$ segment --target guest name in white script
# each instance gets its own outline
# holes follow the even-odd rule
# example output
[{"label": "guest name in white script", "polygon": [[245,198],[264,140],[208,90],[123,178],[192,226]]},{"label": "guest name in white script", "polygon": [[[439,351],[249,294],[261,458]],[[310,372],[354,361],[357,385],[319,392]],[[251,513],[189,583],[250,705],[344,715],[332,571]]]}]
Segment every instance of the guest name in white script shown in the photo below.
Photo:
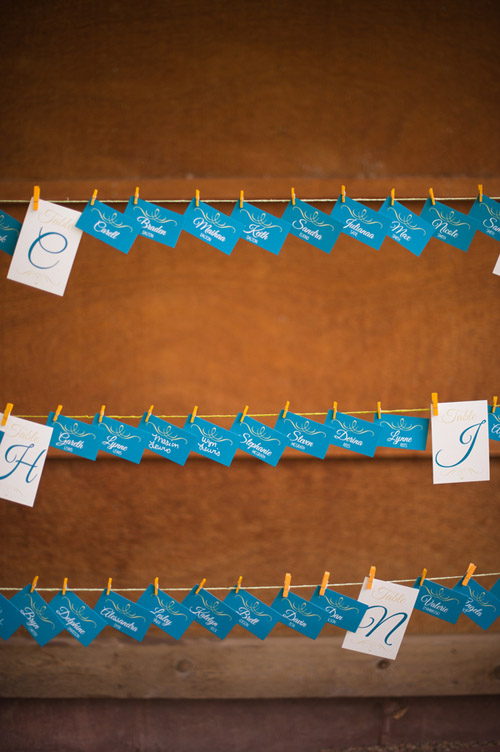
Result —
[{"label": "guest name in white script", "polygon": [[361,227],[359,222],[356,223],[356,219],[350,218],[345,222],[344,228],[349,228],[353,231],[361,234],[371,239],[374,239],[374,234]]},{"label": "guest name in white script", "polygon": [[112,231],[108,229],[106,223],[102,221],[99,221],[94,225],[94,229],[96,232],[104,234],[112,239],[117,239],[120,234],[118,230]]},{"label": "guest name in white script", "polygon": [[307,225],[307,221],[304,219],[300,219],[294,221],[292,225],[295,229],[300,230],[310,236],[316,239],[321,240],[322,236],[317,229],[311,230]]}]

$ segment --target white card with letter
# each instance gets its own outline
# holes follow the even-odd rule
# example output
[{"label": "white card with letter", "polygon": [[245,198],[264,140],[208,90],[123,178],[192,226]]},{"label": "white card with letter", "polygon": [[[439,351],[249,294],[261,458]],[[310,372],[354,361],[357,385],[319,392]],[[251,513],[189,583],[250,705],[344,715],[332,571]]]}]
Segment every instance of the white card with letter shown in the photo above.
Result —
[{"label": "white card with letter", "polygon": [[489,459],[488,410],[487,400],[476,400],[478,401],[438,403],[438,415],[434,416],[431,408],[433,483],[438,484],[461,482],[486,481],[490,479]]},{"label": "white card with letter", "polygon": [[11,414],[7,420],[4,436],[0,444],[0,498],[19,503],[28,506],[33,506],[49,445],[53,429],[50,427],[15,417]]}]

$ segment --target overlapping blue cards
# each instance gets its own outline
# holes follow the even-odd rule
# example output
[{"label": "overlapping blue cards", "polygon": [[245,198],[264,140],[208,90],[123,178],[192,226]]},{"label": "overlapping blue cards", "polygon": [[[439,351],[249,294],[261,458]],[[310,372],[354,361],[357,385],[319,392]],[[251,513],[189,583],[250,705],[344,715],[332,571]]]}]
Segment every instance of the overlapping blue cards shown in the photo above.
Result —
[{"label": "overlapping blue cards", "polygon": [[333,218],[329,215],[316,209],[309,204],[296,198],[295,199],[295,204],[291,201],[288,205],[283,215],[283,219],[287,220],[290,225],[290,233],[303,240],[311,244],[326,253],[330,253],[342,230],[342,223]]},{"label": "overlapping blue cards", "polygon": [[480,228],[477,220],[470,216],[453,209],[438,201],[433,205],[431,198],[428,198],[422,210],[420,217],[430,223],[434,229],[436,238],[465,252],[467,251],[476,231]]},{"label": "overlapping blue cards", "polygon": [[54,422],[54,412],[50,412],[48,418],[46,425],[53,428],[50,444],[53,447],[80,457],[92,460],[96,459],[99,448],[99,442],[96,431],[86,423],[60,414],[56,422]]},{"label": "overlapping blue cards", "polygon": [[182,229],[183,220],[183,216],[163,207],[158,206],[150,202],[145,201],[139,198],[131,197],[126,209],[125,216],[132,218],[138,225],[139,235],[152,239],[168,247],[175,247]]},{"label": "overlapping blue cards", "polygon": [[380,440],[382,431],[379,425],[339,412],[336,413],[335,419],[333,419],[333,410],[330,409],[327,414],[325,424],[332,431],[331,444],[340,447],[368,456],[373,457]]},{"label": "overlapping blue cards", "polygon": [[426,447],[430,421],[426,418],[418,418],[405,416],[397,414],[382,414],[381,419],[375,412],[374,417],[374,425],[381,427],[381,432],[378,439],[378,446],[405,449],[409,449],[423,451]]},{"label": "overlapping blue cards", "polygon": [[233,433],[210,422],[196,416],[191,423],[191,415],[189,415],[183,428],[195,437],[196,442],[192,449],[193,451],[225,466],[230,466],[238,446],[238,437]]},{"label": "overlapping blue cards", "polygon": [[95,199],[93,204],[89,201],[76,224],[77,228],[110,245],[124,254],[128,253],[139,232],[139,225],[128,216]]},{"label": "overlapping blue cards", "polygon": [[62,621],[65,629],[83,645],[87,647],[104,628],[107,622],[102,618],[80,598],[70,590],[66,590],[65,594],[61,591],[50,601],[50,606]]},{"label": "overlapping blue cards", "polygon": [[475,202],[470,210],[469,215],[475,219],[478,223],[478,230],[500,241],[500,203],[483,194],[481,202],[477,196]]},{"label": "overlapping blue cards", "polygon": [[344,203],[340,195],[330,215],[330,216],[342,224],[342,232],[356,239],[377,250],[381,247],[383,240],[390,231],[390,222],[388,218],[383,215],[373,210],[346,196]]},{"label": "overlapping blue cards", "polygon": [[64,628],[64,624],[52,609],[39,594],[36,590],[31,591],[32,585],[28,584],[11,598],[11,604],[15,606],[20,612],[23,617],[23,625],[41,647],[61,632]]},{"label": "overlapping blue cards", "polygon": [[286,437],[288,446],[302,452],[321,459],[325,457],[333,436],[331,429],[325,425],[288,411],[284,417],[284,410],[281,410],[275,425],[275,429]]},{"label": "overlapping blue cards", "polygon": [[238,447],[241,450],[272,466],[276,466],[283,452],[287,445],[287,441],[283,434],[246,415],[243,420],[241,411],[237,416],[230,430],[239,436],[240,440]]},{"label": "overlapping blue cards", "polygon": [[361,603],[357,600],[341,594],[326,587],[323,595],[320,594],[320,586],[318,586],[313,595],[310,602],[326,611],[328,615],[327,621],[332,624],[345,630],[355,632],[362,620],[365,613],[368,608],[366,604]]},{"label": "overlapping blue cards", "polygon": [[144,413],[139,424],[139,429],[148,434],[149,440],[147,445],[147,449],[180,465],[184,465],[191,450],[195,444],[195,437],[188,432],[152,414],[147,420],[147,413]]},{"label": "overlapping blue cards", "polygon": [[143,453],[149,442],[149,434],[137,428],[128,425],[104,415],[100,423],[98,412],[93,419],[92,428],[96,431],[99,444],[99,449],[108,453],[137,464],[141,461]]},{"label": "overlapping blue cards", "polygon": [[194,615],[182,604],[178,602],[159,588],[156,595],[154,585],[150,585],[137,601],[137,604],[150,612],[153,616],[153,623],[165,632],[175,639],[180,639],[194,619]]},{"label": "overlapping blue cards", "polygon": [[214,634],[220,639],[224,639],[238,621],[238,616],[235,611],[203,588],[197,594],[198,586],[195,586],[185,598],[182,603],[189,611],[197,622]]},{"label": "overlapping blue cards", "polygon": [[392,203],[391,197],[388,197],[379,210],[380,213],[388,218],[391,223],[387,235],[400,244],[415,255],[419,256],[435,232],[434,228],[429,222],[412,212],[396,200]]},{"label": "overlapping blue cards", "polygon": [[419,588],[419,593],[414,607],[418,610],[429,614],[447,622],[454,624],[456,623],[467,601],[467,596],[453,589],[448,588],[430,580],[425,579],[422,585],[420,585],[421,577],[417,577],[413,587]]},{"label": "overlapping blue cards", "polygon": [[25,618],[18,608],[8,599],[1,594],[0,595],[0,637],[4,640],[8,640],[18,628],[20,626],[25,623]]},{"label": "overlapping blue cards", "polygon": [[142,640],[154,618],[153,614],[148,610],[111,590],[107,595],[107,589],[104,589],[94,609],[97,614],[116,630],[124,633],[138,641]]},{"label": "overlapping blue cards", "polygon": [[20,232],[22,226],[21,222],[2,211],[0,211],[0,249],[12,257]]},{"label": "overlapping blue cards", "polygon": [[194,198],[183,215],[183,230],[192,235],[215,247],[219,250],[228,255],[232,252],[237,241],[241,235],[242,226],[238,221],[218,211],[209,205],[200,201],[198,207]]},{"label": "overlapping blue cards", "polygon": [[494,414],[492,406],[488,406],[488,417],[489,437],[491,440],[500,441],[500,406],[496,407]]},{"label": "overlapping blue cards", "polygon": [[290,229],[290,225],[288,221],[276,217],[246,202],[240,208],[240,201],[235,206],[230,218],[237,220],[241,226],[241,237],[249,242],[259,246],[272,253],[277,255],[280,251]]},{"label": "overlapping blue cards", "polygon": [[278,621],[280,621],[280,614],[276,611],[241,587],[236,593],[236,588],[232,588],[224,600],[224,603],[230,607],[237,615],[239,624],[253,634],[261,639],[265,639]]},{"label": "overlapping blue cards", "polygon": [[284,589],[282,588],[276,597],[271,607],[280,614],[280,621],[291,628],[312,639],[316,639],[320,633],[323,627],[328,620],[328,614],[324,609],[317,606],[297,595],[289,591],[287,598],[283,597]]},{"label": "overlapping blue cards", "polygon": [[462,611],[465,615],[477,624],[484,630],[487,630],[500,615],[500,600],[490,591],[488,591],[471,578],[466,586],[462,585],[462,580],[454,586],[453,590],[459,593],[466,595],[467,599]]}]

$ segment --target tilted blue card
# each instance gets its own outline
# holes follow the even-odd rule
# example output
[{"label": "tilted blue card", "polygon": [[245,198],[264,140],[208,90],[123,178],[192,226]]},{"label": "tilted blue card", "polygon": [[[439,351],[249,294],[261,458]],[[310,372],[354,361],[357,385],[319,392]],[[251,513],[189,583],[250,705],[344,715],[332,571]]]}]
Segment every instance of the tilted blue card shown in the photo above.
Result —
[{"label": "tilted blue card", "polygon": [[243,421],[241,419],[243,414],[240,412],[237,416],[230,430],[238,435],[240,440],[238,446],[239,449],[275,467],[287,445],[287,441],[283,434],[246,415]]},{"label": "tilted blue card", "polygon": [[76,227],[126,254],[128,253],[139,232],[139,226],[128,216],[95,199],[93,206],[90,200],[77,222]]},{"label": "tilted blue card", "polygon": [[21,222],[2,211],[0,211],[0,249],[12,256],[14,252],[22,225]]},{"label": "tilted blue card", "polygon": [[461,614],[467,600],[466,596],[452,589],[443,586],[427,579],[420,585],[421,577],[417,577],[413,587],[419,588],[419,593],[414,608],[423,612],[427,613],[447,622],[455,624]]},{"label": "tilted blue card", "polygon": [[493,585],[490,589],[489,592],[495,597],[500,600],[500,577]]},{"label": "tilted blue card", "polygon": [[415,255],[419,256],[435,232],[435,228],[428,222],[417,215],[395,200],[393,205],[391,205],[391,197],[388,197],[380,209],[379,212],[388,218],[391,223],[387,235],[403,246]]},{"label": "tilted blue card", "polygon": [[142,640],[153,620],[153,614],[149,611],[135,603],[111,590],[107,596],[107,589],[104,589],[95,607],[95,612],[99,615],[111,626],[115,629],[128,635],[138,641]]},{"label": "tilted blue card", "polygon": [[331,444],[337,446],[368,456],[373,457],[381,436],[382,430],[378,425],[337,411],[335,420],[333,420],[333,410],[329,409],[325,423],[332,430],[332,434]]},{"label": "tilted blue card", "polygon": [[182,229],[183,220],[183,216],[170,210],[156,205],[138,198],[135,204],[135,197],[131,197],[127,206],[125,213],[125,217],[134,219],[138,226],[139,234],[144,237],[149,238],[169,247],[175,247]]},{"label": "tilted blue card", "polygon": [[340,195],[330,215],[330,216],[342,223],[342,232],[360,241],[377,250],[380,248],[384,239],[390,230],[390,222],[384,215],[364,206],[355,200],[345,197],[345,202],[342,202]]},{"label": "tilted blue card", "polygon": [[20,611],[11,601],[0,594],[0,637],[5,640],[9,639],[14,632],[18,629],[18,627],[25,623],[25,618]]},{"label": "tilted blue card", "polygon": [[303,240],[311,244],[326,253],[330,253],[342,230],[342,223],[333,218],[329,215],[321,211],[317,210],[309,204],[296,198],[295,204],[291,201],[288,205],[283,215],[283,219],[287,220],[290,224],[290,233]]},{"label": "tilted blue card", "polygon": [[224,600],[225,604],[235,611],[238,617],[238,623],[243,627],[261,639],[265,639],[278,621],[280,621],[280,614],[241,587],[237,593],[234,587],[229,593]]},{"label": "tilted blue card", "polygon": [[148,434],[149,441],[146,448],[180,465],[184,465],[191,450],[193,449],[196,442],[194,436],[188,432],[152,414],[146,422],[147,413],[144,413],[139,424],[139,429]]},{"label": "tilted blue card", "polygon": [[50,412],[46,425],[53,428],[53,430],[50,442],[50,446],[81,457],[92,460],[96,459],[99,448],[99,442],[97,436],[97,432],[88,424],[60,414],[54,424],[54,412]]},{"label": "tilted blue card", "polygon": [[273,602],[272,606],[280,615],[280,621],[284,624],[312,639],[316,639],[321,631],[323,627],[328,620],[328,614],[324,609],[317,606],[297,595],[289,591],[288,596],[284,599],[282,588]]},{"label": "tilted blue card", "polygon": [[152,613],[153,617],[153,623],[176,640],[182,636],[194,619],[194,616],[183,604],[179,603],[160,588],[155,596],[154,586],[150,585],[136,603]]},{"label": "tilted blue card", "polygon": [[325,589],[324,595],[320,595],[320,586],[318,586],[313,595],[310,602],[326,611],[328,615],[328,622],[345,630],[355,632],[357,629],[368,607],[366,604],[361,603],[357,600],[341,594],[328,588]]},{"label": "tilted blue card", "polygon": [[203,588],[197,593],[198,586],[194,586],[190,593],[183,599],[183,604],[190,612],[198,623],[214,634],[220,639],[224,639],[238,621],[238,616],[235,611]]},{"label": "tilted blue card", "polygon": [[193,199],[183,215],[183,230],[211,245],[228,255],[231,253],[237,241],[241,235],[242,228],[240,223],[231,217],[219,212],[206,203],[200,201],[197,208],[195,199]]},{"label": "tilted blue card", "polygon": [[488,406],[488,415],[489,437],[491,440],[500,441],[500,406],[496,406],[495,413],[492,412],[492,406]]},{"label": "tilted blue card", "polygon": [[246,202],[241,207],[238,201],[230,217],[236,220],[241,224],[241,237],[249,242],[259,246],[272,253],[277,255],[280,251],[290,229],[289,223]]},{"label": "tilted blue card", "polygon": [[454,586],[453,590],[463,594],[467,596],[467,600],[462,610],[465,615],[477,624],[484,630],[487,630],[500,615],[500,600],[481,586],[475,580],[471,578],[466,586],[462,586],[462,580]]},{"label": "tilted blue card", "polygon": [[374,425],[378,425],[381,429],[378,441],[378,446],[406,449],[418,450],[422,451],[426,449],[429,426],[430,421],[426,418],[418,418],[394,414],[382,414],[381,419],[375,412],[374,417]]},{"label": "tilted blue card", "polygon": [[50,605],[57,615],[62,620],[65,629],[83,645],[87,647],[104,628],[107,622],[102,618],[80,598],[70,590],[66,590],[64,596],[61,590],[51,601]]},{"label": "tilted blue card", "polygon": [[51,608],[39,594],[36,590],[30,593],[32,585],[28,584],[11,598],[11,602],[21,613],[23,617],[23,625],[33,637],[40,646],[44,645],[63,630],[64,624]]},{"label": "tilted blue card", "polygon": [[99,449],[137,464],[140,463],[144,451],[147,447],[149,440],[149,435],[145,432],[139,429],[120,422],[105,415],[103,417],[101,422],[99,422],[99,413],[97,413],[94,418],[92,426],[96,431],[99,443]]},{"label": "tilted blue card", "polygon": [[478,196],[468,215],[475,219],[478,223],[478,229],[482,232],[500,241],[500,203],[483,194],[481,203]]},{"label": "tilted blue card", "polygon": [[191,415],[189,415],[183,428],[195,436],[196,442],[193,447],[193,451],[226,466],[230,466],[238,446],[238,438],[235,434],[208,421],[197,417],[191,423]]},{"label": "tilted blue card", "polygon": [[286,438],[288,446],[318,458],[324,458],[331,442],[333,434],[330,428],[325,425],[288,411],[283,419],[284,410],[281,410],[275,426],[276,430],[283,434]]},{"label": "tilted blue card", "polygon": [[432,204],[432,200],[428,198],[425,203],[421,213],[420,217],[430,223],[433,227],[435,231],[435,237],[444,242],[466,252],[468,249],[476,231],[480,228],[477,222],[473,217],[464,214],[447,206],[441,202],[435,201],[435,205]]}]

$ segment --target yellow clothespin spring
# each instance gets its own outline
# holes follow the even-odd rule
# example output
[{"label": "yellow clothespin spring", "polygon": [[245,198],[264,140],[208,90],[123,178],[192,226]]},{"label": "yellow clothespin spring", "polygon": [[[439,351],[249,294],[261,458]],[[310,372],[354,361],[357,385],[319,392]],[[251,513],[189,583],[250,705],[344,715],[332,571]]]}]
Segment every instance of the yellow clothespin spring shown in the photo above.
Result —
[{"label": "yellow clothespin spring", "polygon": [[239,205],[240,209],[243,208],[244,195],[244,191],[242,190],[241,189],[240,194]]},{"label": "yellow clothespin spring", "polygon": [[238,593],[240,589],[242,581],[242,576],[239,576],[238,581],[235,592]]},{"label": "yellow clothespin spring", "polygon": [[31,593],[35,590],[39,576],[35,576],[32,582],[32,583],[30,591]]},{"label": "yellow clothespin spring", "polygon": [[438,416],[438,394],[436,393],[432,393],[432,406],[433,416]]},{"label": "yellow clothespin spring", "polygon": [[394,206],[395,196],[395,188],[392,188],[391,191],[390,196],[391,194],[391,206]]},{"label": "yellow clothespin spring", "polygon": [[66,593],[68,579],[66,576],[63,581],[62,592],[63,597]]},{"label": "yellow clothespin spring", "polygon": [[345,203],[346,194],[346,190],[345,185],[342,185],[341,188],[341,197],[342,203]]},{"label": "yellow clothespin spring", "polygon": [[498,398],[499,397],[495,396],[493,398],[492,410],[492,414],[494,414],[497,406]]},{"label": "yellow clothespin spring", "polygon": [[425,568],[423,568],[422,574],[420,580],[420,586],[422,586],[427,575],[427,569]]},{"label": "yellow clothespin spring", "polygon": [[379,400],[377,403],[377,416],[380,421],[381,418],[381,403]]},{"label": "yellow clothespin spring", "polygon": [[92,196],[91,201],[92,202],[90,202],[93,207],[94,204],[98,193],[98,189],[95,189]]},{"label": "yellow clothespin spring", "polygon": [[282,418],[285,419],[287,414],[290,402],[291,401],[287,401],[284,409]]},{"label": "yellow clothespin spring", "polygon": [[478,199],[480,203],[482,203],[483,195],[483,186],[482,184],[478,184]]},{"label": "yellow clothespin spring", "polygon": [[322,580],[319,593],[322,597],[323,596],[327,587],[329,578],[330,576],[330,572],[326,571],[325,570]]},{"label": "yellow clothespin spring", "polygon": [[99,415],[99,419],[98,422],[101,423],[104,415],[105,409],[105,405],[102,405],[100,411]]},{"label": "yellow clothespin spring", "polygon": [[191,417],[190,422],[193,423],[197,414],[198,406],[195,406],[192,412],[192,413]]},{"label": "yellow clothespin spring", "polygon": [[39,207],[40,191],[40,187],[38,186],[34,186],[33,199],[33,211],[37,211]]},{"label": "yellow clothespin spring", "polygon": [[241,423],[243,422],[247,414],[249,407],[250,406],[246,405],[242,414],[242,416],[240,422]]},{"label": "yellow clothespin spring", "polygon": [[292,205],[295,206],[295,192],[293,186],[291,189],[291,195]]},{"label": "yellow clothespin spring", "polygon": [[139,196],[139,187],[137,186],[135,190],[134,199],[134,204],[137,205]]},{"label": "yellow clothespin spring", "polygon": [[203,578],[196,591],[196,595],[198,595],[201,590],[206,582],[206,578]]},{"label": "yellow clothespin spring", "polygon": [[62,405],[59,404],[54,415],[53,423],[54,421],[54,424],[57,420],[62,410]]},{"label": "yellow clothespin spring", "polygon": [[13,408],[13,403],[7,403],[6,407],[5,408],[1,422],[1,426],[5,426]]},{"label": "yellow clothespin spring", "polygon": [[148,422],[153,411],[154,405],[152,404],[149,409],[146,416],[145,420],[146,424]]},{"label": "yellow clothespin spring", "polygon": [[196,207],[199,207],[200,199],[200,191],[197,189],[196,188],[195,195],[195,199]]},{"label": "yellow clothespin spring", "polygon": [[366,588],[368,590],[372,588],[373,582],[375,575],[376,571],[376,567],[371,565],[370,569],[369,576]]},{"label": "yellow clothespin spring", "polygon": [[331,419],[335,420],[336,419],[337,411],[337,403],[335,400],[333,403],[333,418]]},{"label": "yellow clothespin spring", "polygon": [[435,204],[435,200],[434,193],[432,188],[429,188],[429,193],[433,207]]},{"label": "yellow clothespin spring", "polygon": [[158,594],[159,577],[155,577],[154,584],[154,595],[157,596]]},{"label": "yellow clothespin spring", "polygon": [[291,575],[290,573],[286,573],[284,582],[283,593],[283,598],[287,598],[289,593],[291,581]]},{"label": "yellow clothespin spring", "polygon": [[112,584],[112,579],[111,576],[108,580],[106,591],[106,595],[109,595],[110,593],[111,588]]},{"label": "yellow clothespin spring", "polygon": [[463,583],[462,581],[463,586],[467,586],[468,583],[474,573],[476,569],[476,565],[472,563],[470,563],[468,567],[467,572],[463,579]]}]

